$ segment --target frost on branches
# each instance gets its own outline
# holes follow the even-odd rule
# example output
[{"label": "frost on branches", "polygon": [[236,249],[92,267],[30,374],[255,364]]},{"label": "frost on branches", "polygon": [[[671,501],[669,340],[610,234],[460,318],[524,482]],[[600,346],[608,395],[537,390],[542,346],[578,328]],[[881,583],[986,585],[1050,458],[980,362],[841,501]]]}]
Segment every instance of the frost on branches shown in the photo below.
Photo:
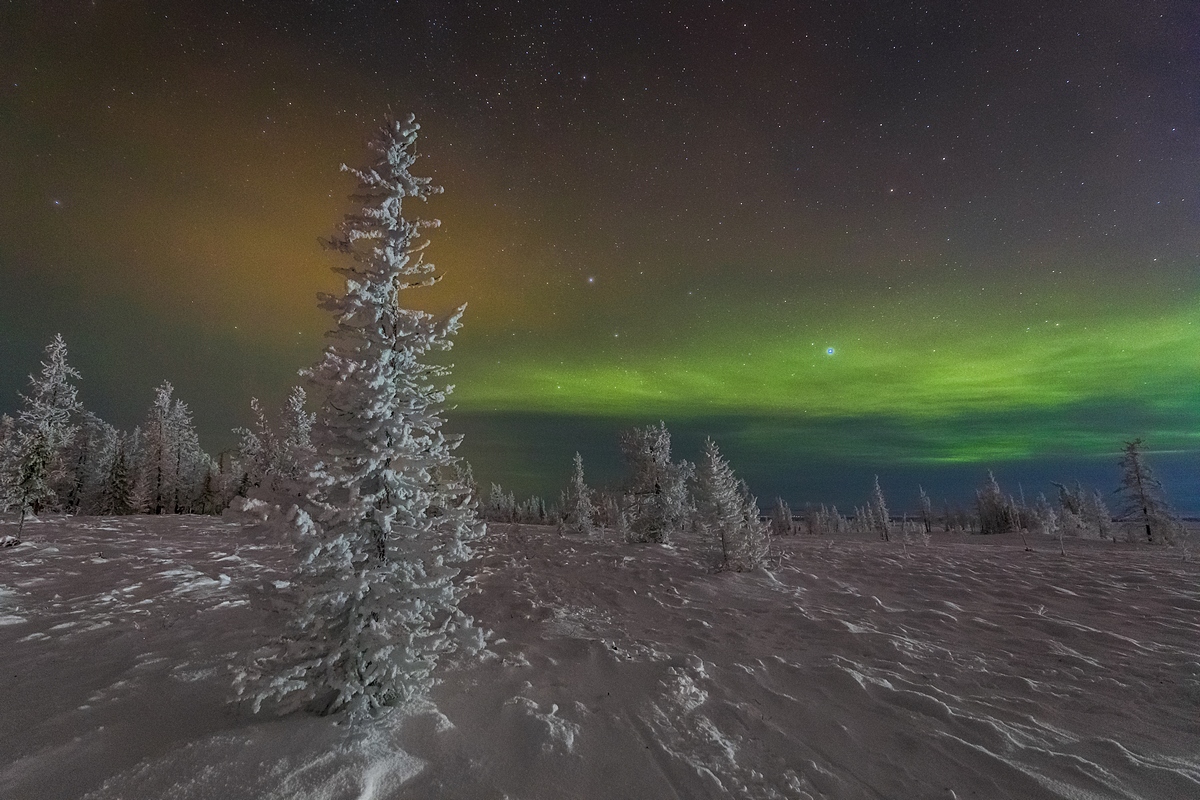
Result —
[{"label": "frost on branches", "polygon": [[687,482],[693,475],[693,466],[686,461],[676,462],[671,461],[670,434],[663,421],[658,425],[632,429],[621,433],[620,447],[631,473],[629,488],[623,497],[622,510],[625,520],[618,524],[628,541],[644,543],[667,543],[673,535],[682,531],[690,513]]},{"label": "frost on branches", "polygon": [[754,569],[760,566],[767,553],[768,526],[760,520],[757,502],[745,485],[735,477],[732,469],[712,440],[705,441],[704,454],[696,470],[696,516],[698,529],[712,555],[714,566],[719,570],[741,571]]},{"label": "frost on branches", "polygon": [[567,489],[563,492],[561,500],[562,516],[560,528],[563,532],[587,535],[594,533],[596,529],[591,489],[585,483],[581,453],[576,452],[573,462],[572,474]]},{"label": "frost on branches", "polygon": [[54,486],[64,475],[63,450],[74,441],[78,428],[72,419],[82,408],[72,379],[78,380],[81,374],[67,363],[67,347],[61,335],[57,335],[45,349],[47,360],[43,362],[40,376],[30,376],[30,393],[22,396],[23,406],[15,422],[9,422],[0,461],[0,508],[16,507],[21,515],[16,539],[20,539],[27,512],[37,514],[54,504],[57,498]]},{"label": "frost on branches", "polygon": [[457,608],[465,590],[459,574],[484,526],[478,522],[470,489],[457,480],[440,481],[439,474],[456,474],[458,438],[442,433],[442,410],[450,388],[437,385],[448,370],[425,361],[431,353],[448,350],[465,306],[444,318],[400,306],[398,291],[435,283],[434,267],[423,260],[423,232],[439,223],[403,217],[402,204],[406,198],[425,200],[442,189],[410,173],[418,127],[412,118],[389,121],[370,142],[374,163],[361,169],[342,168],[358,178],[356,205],[327,247],[345,257],[335,271],[345,278],[344,294],[320,296],[319,305],[336,319],[323,358],[305,374],[322,403],[312,434],[312,461],[295,501],[271,519],[292,536],[299,550],[299,605],[286,640],[238,680],[238,691],[257,711],[265,704],[281,712],[304,708],[320,712],[368,713],[426,695],[439,658],[463,646],[475,652],[483,646],[483,633]]}]

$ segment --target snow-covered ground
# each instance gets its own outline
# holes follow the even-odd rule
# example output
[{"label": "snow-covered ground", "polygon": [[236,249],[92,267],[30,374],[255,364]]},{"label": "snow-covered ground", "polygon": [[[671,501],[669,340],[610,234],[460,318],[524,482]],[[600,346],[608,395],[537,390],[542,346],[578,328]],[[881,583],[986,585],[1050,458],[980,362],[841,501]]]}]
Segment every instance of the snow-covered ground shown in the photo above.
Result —
[{"label": "snow-covered ground", "polygon": [[331,717],[261,718],[229,702],[232,671],[281,626],[288,548],[221,519],[139,518],[50,518],[29,525],[26,543],[0,553],[0,798],[632,798],[1200,798],[1200,568],[1172,549],[1068,541],[1066,558],[1047,540],[1028,553],[1017,538],[935,535],[932,547],[798,536],[778,543],[769,572],[708,575],[689,549],[557,537],[551,529],[493,526],[469,608],[495,635],[489,659],[445,666],[432,702],[354,729]]}]

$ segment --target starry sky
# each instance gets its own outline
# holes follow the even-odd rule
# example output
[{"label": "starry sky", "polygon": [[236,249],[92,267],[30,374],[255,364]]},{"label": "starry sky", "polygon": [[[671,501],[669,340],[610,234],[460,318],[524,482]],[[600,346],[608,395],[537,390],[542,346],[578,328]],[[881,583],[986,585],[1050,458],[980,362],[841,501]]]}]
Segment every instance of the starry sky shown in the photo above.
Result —
[{"label": "starry sky", "polygon": [[1178,507],[1200,512],[1200,6],[1186,0],[902,2],[297,2],[16,0],[0,7],[0,405],[11,411],[47,340],[61,330],[81,371],[84,403],[118,425],[130,427],[146,412],[155,384],[169,378],[194,411],[208,450],[232,446],[231,427],[248,422],[251,395],[275,405],[319,353],[327,323],[313,295],[338,287],[317,239],[333,231],[354,186],[337,166],[363,162],[365,139],[388,110],[415,113],[423,125],[419,167],[447,189],[422,212],[443,220],[429,252],[446,279],[415,302],[434,310],[470,304],[453,354],[456,407],[449,416],[480,479],[556,497],[578,448],[596,484],[618,476],[616,431],[666,419],[682,456],[696,458],[703,435],[711,433],[762,499],[862,504],[876,472],[899,510],[913,506],[918,481],[938,499],[962,500],[991,468],[1011,490],[1050,491],[1049,480],[1082,479],[1109,490],[1121,441],[1142,435]]}]

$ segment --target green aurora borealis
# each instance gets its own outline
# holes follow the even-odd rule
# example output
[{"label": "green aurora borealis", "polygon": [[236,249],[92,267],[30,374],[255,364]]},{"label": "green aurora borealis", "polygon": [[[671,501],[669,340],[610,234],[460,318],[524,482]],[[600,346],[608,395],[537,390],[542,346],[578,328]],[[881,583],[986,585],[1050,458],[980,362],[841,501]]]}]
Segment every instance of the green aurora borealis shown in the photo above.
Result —
[{"label": "green aurora borealis", "polygon": [[420,213],[443,220],[429,251],[446,279],[416,301],[438,309],[470,304],[453,356],[456,409],[449,415],[480,478],[554,497],[578,448],[598,483],[616,476],[616,430],[665,418],[689,459],[710,432],[762,498],[860,503],[874,471],[902,499],[922,480],[939,497],[962,498],[988,468],[1037,491],[1078,476],[1107,489],[1122,439],[1146,437],[1181,508],[1200,512],[1200,62],[1195,45],[1200,11],[1187,2],[1043,4],[988,2],[917,10],[912,4],[740,3],[563,5],[213,3],[140,4],[14,2],[0,12],[0,399],[10,411],[46,340],[62,330],[82,372],[84,402],[118,426],[136,425],[164,377],[194,409],[208,450],[228,448],[254,394],[276,404],[300,368],[315,361],[326,324],[312,297],[337,285],[316,242],[336,225],[351,187],[336,166],[363,159],[362,141],[386,107],[414,111],[423,125],[420,169],[447,190]]}]

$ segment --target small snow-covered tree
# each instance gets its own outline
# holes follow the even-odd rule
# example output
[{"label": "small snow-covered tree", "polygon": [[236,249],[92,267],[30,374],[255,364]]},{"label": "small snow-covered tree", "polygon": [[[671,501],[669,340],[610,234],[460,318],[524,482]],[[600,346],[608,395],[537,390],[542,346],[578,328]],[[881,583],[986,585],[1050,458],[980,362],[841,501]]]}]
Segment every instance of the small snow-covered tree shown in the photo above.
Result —
[{"label": "small snow-covered tree", "polygon": [[576,451],[573,461],[572,472],[561,501],[561,524],[563,532],[589,535],[595,532],[594,512],[591,489],[587,485],[584,479],[582,455]]},{"label": "small snow-covered tree", "polygon": [[869,517],[879,537],[884,541],[890,541],[891,524],[890,515],[877,475],[876,475],[867,508],[869,512]]},{"label": "small snow-covered tree", "polygon": [[[307,395],[303,387],[295,386],[290,391],[279,414],[277,427],[272,425],[258,398],[251,398],[250,404],[254,419],[253,426],[235,428],[233,432],[240,437],[234,460],[238,467],[237,494],[270,504],[287,506],[303,493],[301,485],[313,459],[314,451],[311,439],[315,415],[306,410]],[[221,495],[219,475],[206,477],[205,481],[214,497]]]},{"label": "small snow-covered tree", "polygon": [[1113,538],[1114,533],[1113,516],[1099,490],[1094,490],[1089,493],[1085,494],[1082,511],[1082,522],[1087,529],[1101,539],[1108,539]]},{"label": "small snow-covered tree", "polygon": [[1051,505],[1044,494],[1040,494],[1031,511],[1031,528],[1034,532],[1046,535],[1057,535],[1061,538],[1065,530],[1062,524],[1061,516]]},{"label": "small snow-covered tree", "polygon": [[281,413],[281,470],[285,475],[296,476],[310,460],[313,451],[312,438],[312,429],[317,415],[306,410],[307,393],[302,386],[294,386],[289,393]]},{"label": "small snow-covered tree", "polygon": [[719,570],[743,571],[758,568],[767,553],[768,528],[759,518],[759,508],[743,483],[739,481],[713,441],[709,438],[704,444],[704,452],[695,472],[696,518],[702,541],[706,541],[711,552],[714,566]]},{"label": "small snow-covered tree", "polygon": [[932,534],[933,513],[932,502],[925,490],[919,485],[919,494],[918,498],[919,504],[919,513],[925,534]]},{"label": "small snow-covered tree", "polygon": [[1006,533],[1018,530],[1018,522],[1013,502],[1003,494],[993,473],[989,470],[987,482],[976,493],[976,502],[981,535]]},{"label": "small snow-covered tree", "polygon": [[1128,525],[1143,528],[1148,542],[1154,543],[1156,533],[1161,541],[1172,542],[1181,527],[1181,523],[1171,509],[1162,486],[1147,463],[1144,456],[1144,443],[1140,438],[1126,443],[1119,463],[1121,468],[1120,491],[1123,502],[1118,518]]},{"label": "small snow-covered tree", "polygon": [[487,501],[484,508],[484,516],[488,521],[507,522],[515,521],[517,517],[517,502],[513,493],[504,491],[499,484],[491,483]]},{"label": "small snow-covered tree", "polygon": [[302,496],[272,520],[296,540],[301,562],[296,582],[302,595],[287,641],[241,679],[239,689],[257,710],[266,702],[284,710],[308,707],[323,713],[341,710],[364,714],[426,695],[438,660],[458,647],[482,648],[482,633],[458,607],[467,587],[458,576],[484,526],[477,522],[472,494],[459,482],[438,480],[438,471],[453,468],[460,438],[442,432],[444,404],[451,387],[438,385],[449,372],[429,360],[432,353],[449,349],[465,308],[443,317],[401,306],[397,292],[434,283],[433,266],[423,260],[423,232],[438,223],[403,217],[405,200],[424,200],[441,190],[428,179],[411,175],[418,126],[412,117],[389,121],[372,140],[373,162],[362,169],[343,168],[358,179],[355,206],[328,247],[346,258],[335,271],[346,279],[343,294],[321,296],[320,306],[332,314],[336,323],[321,361],[306,374],[322,403],[312,433],[314,459]]},{"label": "small snow-covered tree", "polygon": [[551,516],[543,499],[538,496],[534,495],[516,505],[514,517],[517,522],[525,524],[546,524]]},{"label": "small snow-covered tree", "polygon": [[254,490],[265,486],[268,494],[273,494],[278,473],[280,445],[277,435],[271,427],[259,399],[252,396],[250,404],[254,417],[253,428],[240,427],[233,430],[239,437],[237,460],[242,469],[241,492],[248,497]]},{"label": "small snow-covered tree", "polygon": [[672,462],[670,434],[663,421],[656,426],[652,425],[645,428],[634,428],[621,434],[620,447],[630,471],[629,485],[622,505],[627,518],[630,541],[665,543],[675,534],[683,530],[689,511],[687,483],[693,473],[693,467],[686,461]]},{"label": "small snow-covered tree", "polygon": [[771,531],[774,536],[785,536],[790,535],[794,532],[795,524],[793,520],[792,510],[789,506],[781,497],[777,497],[772,510],[771,519]]},{"label": "small snow-covered tree", "polygon": [[27,512],[39,513],[57,500],[54,487],[64,473],[63,451],[73,440],[78,429],[71,420],[81,409],[73,379],[79,380],[80,373],[68,364],[66,344],[59,333],[45,349],[47,360],[42,363],[42,372],[37,376],[30,376],[30,393],[22,396],[23,404],[6,445],[7,456],[0,473],[5,506],[18,508],[21,514],[18,535],[19,539]]}]

